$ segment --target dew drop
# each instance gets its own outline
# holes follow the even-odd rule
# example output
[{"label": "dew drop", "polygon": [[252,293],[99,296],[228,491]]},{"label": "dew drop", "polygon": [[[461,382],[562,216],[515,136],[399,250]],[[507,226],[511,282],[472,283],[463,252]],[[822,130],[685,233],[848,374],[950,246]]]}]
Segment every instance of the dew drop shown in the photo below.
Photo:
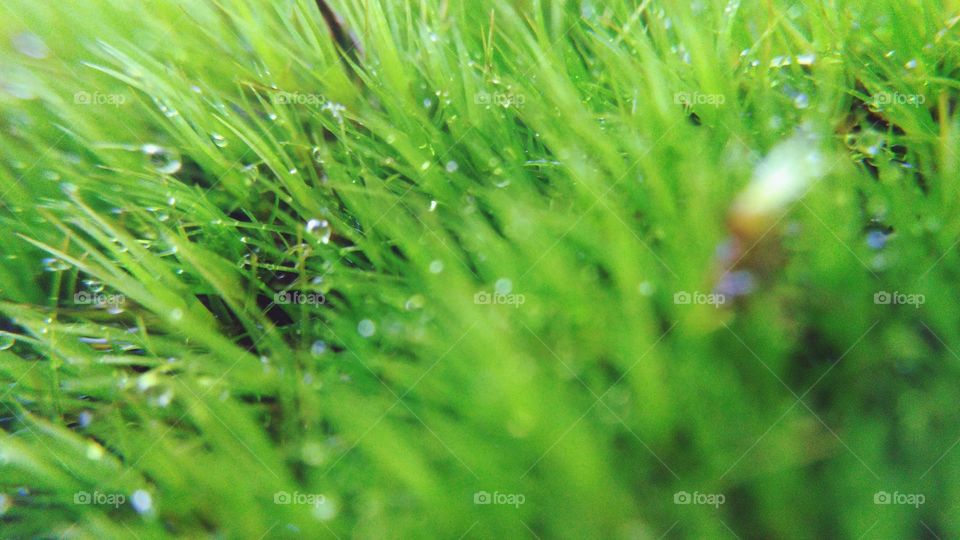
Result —
[{"label": "dew drop", "polygon": [[802,54],[797,56],[796,59],[797,63],[802,66],[810,66],[814,64],[816,57],[815,53],[808,53]]},{"label": "dew drop", "polygon": [[791,64],[791,60],[789,56],[777,56],[772,59],[770,63],[770,67],[777,68],[787,66]]},{"label": "dew drop", "polygon": [[311,354],[315,357],[319,357],[323,355],[327,351],[328,347],[326,343],[321,340],[317,340],[312,344],[311,349]]},{"label": "dew drop", "polygon": [[368,338],[374,335],[376,330],[376,325],[372,320],[368,319],[363,319],[358,323],[357,328],[359,335],[365,338]]},{"label": "dew drop", "polygon": [[0,351],[10,349],[15,343],[15,339],[11,336],[7,334],[0,334]]},{"label": "dew drop", "polygon": [[159,173],[164,174],[173,174],[180,170],[182,164],[178,153],[174,150],[153,144],[145,144],[140,149],[147,158],[149,166]]},{"label": "dew drop", "polygon": [[638,290],[642,296],[651,296],[655,289],[654,285],[649,281],[643,281],[638,286]]},{"label": "dew drop", "polygon": [[335,502],[326,497],[322,497],[313,505],[312,513],[315,518],[321,521],[328,521],[334,518],[338,512],[338,508]]},{"label": "dew drop", "polygon": [[149,512],[152,508],[152,504],[153,504],[151,495],[145,490],[140,489],[133,492],[131,499],[131,504],[135,511],[141,514]]},{"label": "dew drop", "polygon": [[103,447],[96,443],[92,442],[87,445],[86,453],[86,457],[91,460],[96,461],[100,460],[105,454]]},{"label": "dew drop", "polygon": [[316,219],[312,219],[307,222],[305,228],[306,232],[318,238],[319,241],[324,244],[328,244],[332,234],[332,228],[327,220]]},{"label": "dew drop", "polygon": [[421,308],[425,305],[425,300],[424,295],[416,294],[407,299],[404,305],[405,310],[410,311],[416,310]]},{"label": "dew drop", "polygon": [[495,283],[494,288],[495,292],[499,295],[506,295],[511,293],[513,285],[512,281],[508,278],[499,278]]},{"label": "dew drop", "polygon": [[226,138],[222,135],[218,133],[211,133],[211,139],[216,146],[220,148],[224,148],[224,147],[228,146],[228,142]]},{"label": "dew drop", "polygon": [[444,265],[442,261],[438,260],[435,260],[430,263],[429,267],[429,271],[432,273],[437,274],[443,271]]},{"label": "dew drop", "polygon": [[64,261],[56,258],[46,258],[42,260],[45,271],[52,272],[57,272],[64,271],[70,268],[70,265]]},{"label": "dew drop", "polygon": [[447,161],[445,168],[446,171],[450,173],[454,173],[458,170],[459,166],[457,162],[452,160],[448,162]]},{"label": "dew drop", "polygon": [[250,186],[257,181],[260,175],[259,167],[255,164],[251,164],[243,167],[242,172],[245,177],[245,181],[246,185]]},{"label": "dew drop", "polygon": [[36,34],[32,32],[23,32],[12,37],[13,44],[17,51],[26,56],[37,59],[41,59],[46,58],[49,54],[49,49],[44,41]]}]

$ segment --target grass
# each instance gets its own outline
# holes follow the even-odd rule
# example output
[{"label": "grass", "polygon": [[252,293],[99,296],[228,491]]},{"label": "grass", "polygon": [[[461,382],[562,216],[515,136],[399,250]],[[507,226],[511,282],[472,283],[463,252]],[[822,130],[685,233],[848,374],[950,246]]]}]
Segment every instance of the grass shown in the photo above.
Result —
[{"label": "grass", "polygon": [[[135,3],[106,0],[48,3],[12,0],[0,9],[0,224],[0,536],[7,538],[325,537],[352,538],[943,538],[960,536],[960,415],[954,406],[960,374],[958,119],[958,2],[950,0],[697,2],[497,0],[329,3],[343,23],[330,25],[312,0]],[[717,298],[733,279],[741,290]]]}]

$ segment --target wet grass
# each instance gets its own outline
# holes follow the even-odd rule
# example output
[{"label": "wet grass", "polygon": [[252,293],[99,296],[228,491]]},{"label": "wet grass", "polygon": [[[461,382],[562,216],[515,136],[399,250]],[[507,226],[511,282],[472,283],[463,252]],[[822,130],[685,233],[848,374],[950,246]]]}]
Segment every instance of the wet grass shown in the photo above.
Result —
[{"label": "wet grass", "polygon": [[105,0],[51,4],[14,0],[0,8],[0,224],[0,537],[612,538],[945,538],[959,535],[960,417],[954,405],[960,372],[958,120],[957,2],[592,2],[492,1],[358,2],[265,1],[124,3]]}]

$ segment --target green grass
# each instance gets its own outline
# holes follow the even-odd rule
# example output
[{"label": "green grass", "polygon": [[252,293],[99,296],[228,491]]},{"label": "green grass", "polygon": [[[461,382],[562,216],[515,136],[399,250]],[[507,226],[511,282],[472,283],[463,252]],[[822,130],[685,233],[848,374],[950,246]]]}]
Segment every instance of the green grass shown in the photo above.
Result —
[{"label": "green grass", "polygon": [[[960,379],[960,212],[958,2],[925,0],[724,2],[465,0],[331,2],[363,50],[340,50],[316,4],[309,0],[13,2],[0,8],[0,488],[0,538],[98,538],[947,538],[960,536],[960,416],[955,405]],[[789,177],[811,176],[797,197],[764,212],[741,192],[776,165]],[[676,303],[677,293],[711,294],[726,270],[753,277],[753,291],[717,306]],[[683,491],[721,504],[676,504]],[[732,257],[717,254],[732,237],[742,244]],[[510,504],[475,504],[485,491]],[[879,492],[897,493],[896,504],[875,504]],[[899,293],[891,305],[874,301],[882,292]]]}]

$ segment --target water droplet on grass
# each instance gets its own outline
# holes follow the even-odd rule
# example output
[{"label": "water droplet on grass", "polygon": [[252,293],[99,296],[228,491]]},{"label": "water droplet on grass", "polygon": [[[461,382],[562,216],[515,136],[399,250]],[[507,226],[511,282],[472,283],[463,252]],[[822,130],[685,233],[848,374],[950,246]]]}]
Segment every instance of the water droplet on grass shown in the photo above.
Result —
[{"label": "water droplet on grass", "polygon": [[372,320],[368,319],[363,319],[358,323],[357,328],[359,335],[365,338],[368,338],[374,335],[376,331],[376,325]]},{"label": "water droplet on grass", "polygon": [[251,164],[243,167],[242,172],[245,177],[245,185],[250,186],[259,179],[260,173],[259,168],[257,164]]},{"label": "water droplet on grass", "polygon": [[105,453],[103,447],[96,443],[92,442],[88,443],[86,451],[86,457],[91,460],[98,461],[103,457]]},{"label": "water droplet on grass", "polygon": [[316,219],[310,219],[307,223],[305,227],[306,232],[316,237],[322,244],[328,244],[332,234],[332,228],[327,220]]},{"label": "water droplet on grass", "polygon": [[328,521],[334,518],[338,512],[338,508],[335,502],[326,497],[321,497],[315,504],[312,511],[314,517],[319,520],[324,521]]},{"label": "water droplet on grass", "polygon": [[416,294],[407,299],[404,305],[405,310],[410,311],[422,308],[425,304],[425,300],[424,295]]},{"label": "water droplet on grass", "polygon": [[816,57],[815,53],[808,53],[802,54],[797,56],[796,58],[797,64],[803,66],[810,66],[814,64]]},{"label": "water droplet on grass", "polygon": [[146,144],[141,147],[141,150],[146,157],[149,166],[159,173],[164,174],[173,174],[180,170],[182,164],[179,155],[175,150],[163,147],[153,144]]},{"label": "water droplet on grass", "polygon": [[799,109],[805,109],[809,107],[809,97],[805,93],[800,93],[795,96],[794,101],[794,106]]},{"label": "water droplet on grass", "polygon": [[322,355],[326,352],[328,348],[326,343],[321,340],[317,340],[312,344],[311,349],[311,353],[314,357],[318,357]]},{"label": "water droplet on grass", "polygon": [[910,70],[916,69],[918,65],[918,61],[916,59],[912,59],[907,62],[904,64],[905,69]]},{"label": "water droplet on grass", "polygon": [[776,56],[771,60],[770,67],[777,68],[788,66],[791,64],[791,59],[789,56],[785,56],[779,55],[781,56]]},{"label": "water droplet on grass", "polygon": [[447,172],[452,173],[456,172],[458,170],[459,166],[457,162],[452,160],[446,163],[445,169]]},{"label": "water droplet on grass", "polygon": [[887,244],[888,235],[880,230],[872,230],[867,233],[866,242],[871,249],[878,250],[882,249]]},{"label": "water droplet on grass", "polygon": [[437,274],[443,271],[444,265],[442,261],[438,260],[435,260],[430,263],[429,267],[429,271],[432,273]]},{"label": "water droplet on grass", "polygon": [[9,349],[15,344],[15,340],[12,336],[5,334],[0,334],[0,351]]},{"label": "water droplet on grass", "polygon": [[495,282],[494,289],[497,295],[506,295],[511,293],[513,285],[511,280],[508,278],[500,278]]},{"label": "water droplet on grass", "polygon": [[142,514],[149,512],[152,508],[152,496],[146,491],[141,489],[134,491],[131,497],[131,505],[137,513]]},{"label": "water droplet on grass", "polygon": [[222,135],[218,133],[211,133],[211,139],[216,146],[220,148],[224,148],[224,147],[228,146],[228,142],[226,138]]},{"label": "water droplet on grass", "polygon": [[45,271],[52,272],[58,272],[68,270],[70,267],[70,265],[64,261],[56,258],[46,258],[42,260]]},{"label": "water droplet on grass", "polygon": [[44,41],[37,34],[28,31],[20,33],[12,38],[12,42],[17,51],[31,58],[40,59],[46,58],[49,54],[49,49]]}]

